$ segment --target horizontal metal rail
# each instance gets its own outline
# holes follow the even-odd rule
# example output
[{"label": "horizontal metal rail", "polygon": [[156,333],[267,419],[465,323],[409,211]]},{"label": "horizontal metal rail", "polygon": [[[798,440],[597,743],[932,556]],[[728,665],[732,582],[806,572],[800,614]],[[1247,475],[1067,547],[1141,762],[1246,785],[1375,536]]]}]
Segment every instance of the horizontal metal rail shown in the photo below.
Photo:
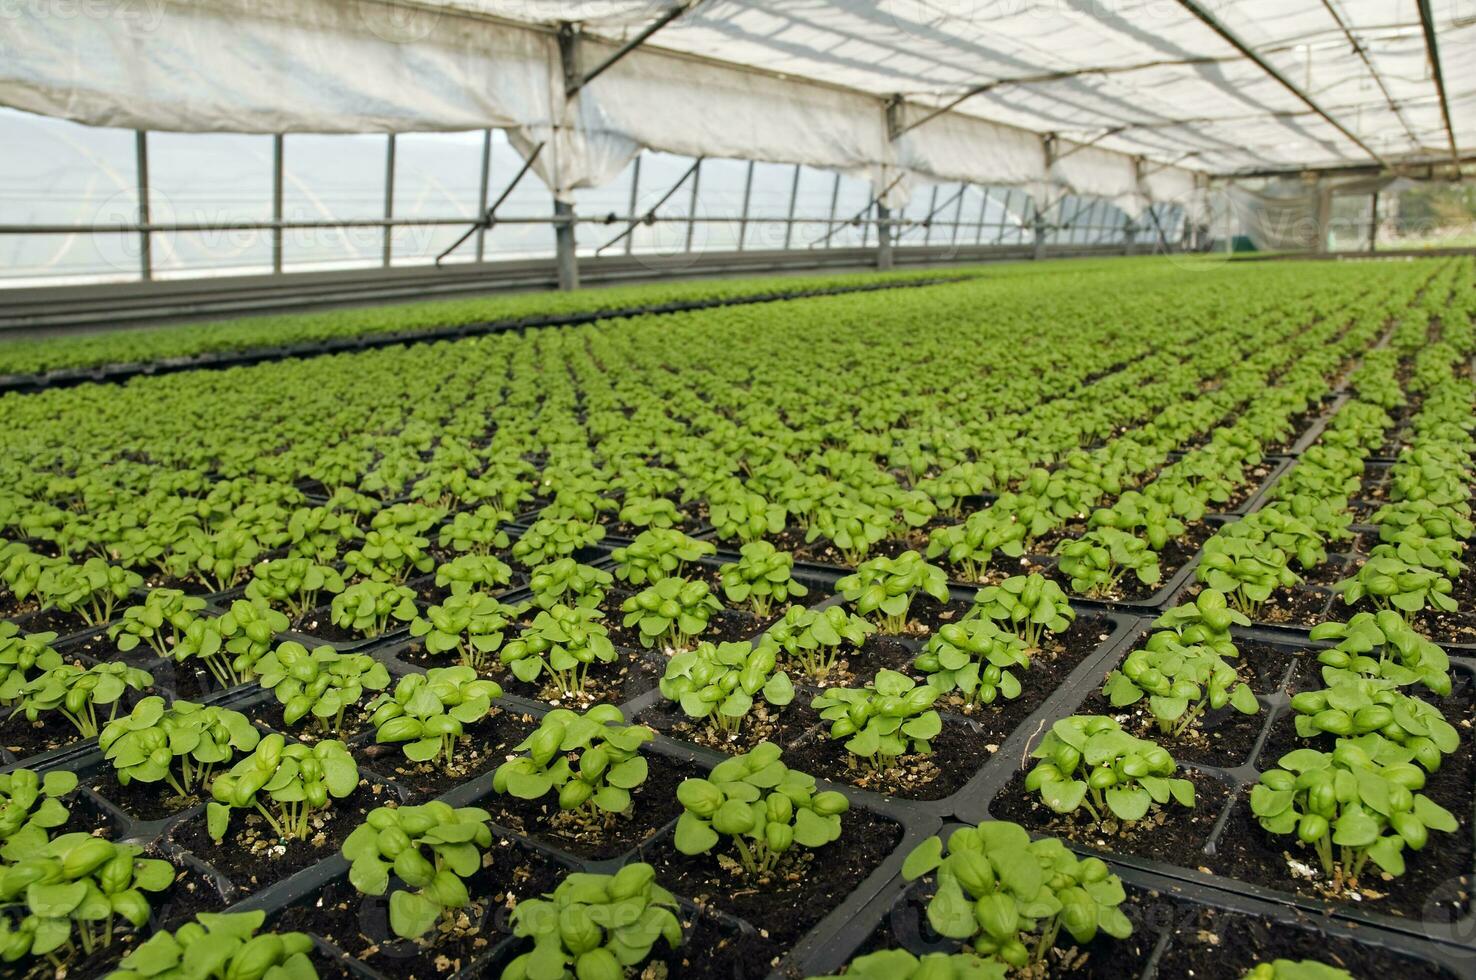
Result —
[{"label": "horizontal metal rail", "polygon": [[[190,222],[172,222],[85,224],[0,224],[0,235],[17,235],[183,233],[216,231],[319,230],[342,228],[368,228],[446,226],[464,227],[476,217],[457,216],[313,220]],[[570,223],[604,225],[621,223],[736,224],[742,219],[738,216],[683,216],[611,215],[538,216],[496,217],[496,224],[528,225]],[[770,217],[749,215],[746,220],[751,224],[835,224],[839,226],[886,225],[893,227],[925,227],[978,226],[980,222],[895,218],[854,218],[843,221],[828,221],[824,216]],[[1010,226],[1009,222],[985,222],[986,227]]]}]

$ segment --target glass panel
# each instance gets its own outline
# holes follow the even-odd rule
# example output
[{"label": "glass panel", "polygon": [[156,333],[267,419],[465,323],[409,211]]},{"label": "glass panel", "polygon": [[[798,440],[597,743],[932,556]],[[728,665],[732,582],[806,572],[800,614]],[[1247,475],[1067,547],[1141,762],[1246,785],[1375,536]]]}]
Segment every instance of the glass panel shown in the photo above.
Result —
[{"label": "glass panel", "polygon": [[[634,157],[621,173],[607,185],[597,188],[582,188],[575,191],[575,211],[577,216],[604,219],[610,216],[623,217],[630,213],[630,186],[636,171]],[[577,252],[581,255],[594,255],[599,248],[620,233],[625,228],[625,221],[597,224],[578,224],[576,231]],[[622,242],[608,249],[602,254],[622,254],[626,243]],[[646,182],[647,172],[643,163],[641,173],[642,185]]]},{"label": "glass panel", "polygon": [[[921,222],[928,214],[936,197],[938,185],[922,181],[914,181],[909,200],[899,217],[904,221]],[[914,245],[921,244],[925,236],[925,230],[919,225],[903,225],[897,230],[894,240],[898,245]]]},{"label": "glass panel", "polygon": [[[392,261],[396,264],[422,264],[432,262],[439,253],[464,233],[477,214],[483,141],[482,131],[452,133],[420,133],[402,134],[397,137],[393,215],[397,218],[466,218],[467,225],[416,225],[396,228],[393,233]],[[445,261],[475,261],[475,241],[472,237]]]},{"label": "glass panel", "polygon": [[977,185],[969,185],[961,197],[956,214],[960,223],[957,228],[949,230],[950,241],[959,246],[975,244],[980,241],[981,230],[980,225],[985,199],[985,189]]},{"label": "glass panel", "polygon": [[847,222],[860,217],[859,223],[838,226],[828,243],[832,247],[854,247],[876,242],[875,231],[863,223],[874,215],[870,205],[873,193],[870,181],[842,174],[837,198],[836,221]]},{"label": "glass panel", "polygon": [[184,278],[206,274],[259,274],[272,272],[272,235],[268,229],[231,229],[218,226],[236,222],[271,220],[272,208],[273,138],[266,135],[150,132],[148,140],[151,221],[158,224],[176,223],[214,225],[205,231],[163,232],[152,235],[152,262],[156,278]]},{"label": "glass panel", "polygon": [[[681,155],[647,151],[642,154],[642,166],[636,213],[643,214],[653,208],[693,166],[693,158]],[[633,233],[633,252],[640,253],[671,255],[685,251],[688,225],[683,221],[657,221],[649,225],[640,225]],[[687,178],[656,211],[657,218],[685,218],[691,213],[692,191],[691,177]]]},{"label": "glass panel", "polygon": [[[498,224],[485,237],[486,260],[548,257],[555,254],[555,235],[551,224],[540,222],[535,224]],[[498,210],[498,215],[522,217],[550,217],[553,212],[553,195],[535,172],[530,169]],[[499,197],[523,166],[525,160],[509,143],[503,130],[494,130],[488,197],[489,203]]]},{"label": "glass panel", "polygon": [[835,188],[835,173],[807,166],[801,166],[794,215],[797,220],[788,236],[789,248],[806,248],[813,244],[823,245],[831,209],[831,203]]},{"label": "glass panel", "polygon": [[[313,221],[383,218],[387,137],[375,134],[288,134],[284,139],[284,218],[288,221]],[[381,263],[384,235],[381,227],[354,227],[346,228],[300,228],[283,230],[283,264],[300,270],[363,267]]]},{"label": "glass panel", "polygon": [[[137,207],[134,133],[128,130],[91,128],[65,121],[0,108],[0,208],[0,224],[112,224],[138,221]],[[100,233],[84,230],[62,235],[0,235],[0,278],[10,285],[137,279],[139,272],[139,240],[136,234]]]},{"label": "glass panel", "polygon": [[748,167],[747,162],[733,159],[705,159],[702,165],[696,214],[699,218],[712,219],[698,224],[694,230],[692,247],[694,252],[729,251],[737,249],[740,219],[742,214],[744,185]]},{"label": "glass panel", "polygon": [[790,198],[796,171],[794,165],[757,162],[754,168],[753,184],[750,198],[749,217],[744,242],[744,248],[757,251],[783,248],[785,233],[785,224],[761,220],[765,218],[783,218],[788,214]]}]

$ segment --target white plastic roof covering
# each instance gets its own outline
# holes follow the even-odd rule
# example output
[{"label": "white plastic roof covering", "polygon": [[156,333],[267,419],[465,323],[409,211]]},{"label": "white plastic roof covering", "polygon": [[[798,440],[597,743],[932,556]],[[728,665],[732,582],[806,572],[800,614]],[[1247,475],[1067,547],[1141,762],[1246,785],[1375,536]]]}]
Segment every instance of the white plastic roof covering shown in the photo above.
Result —
[{"label": "white plastic roof covering", "polygon": [[[670,0],[123,0],[78,14],[86,5],[22,3],[9,9],[0,39],[0,104],[99,125],[182,131],[315,132],[418,131],[505,127],[521,149],[547,143],[536,169],[560,196],[610,180],[638,149],[804,163],[864,175],[895,204],[905,200],[909,175],[1021,186],[1046,196],[1068,190],[1140,205],[1147,199],[1189,202],[1203,194],[1198,176],[1252,169],[1370,163],[1367,153],[1174,0],[702,0],[567,102],[553,24],[581,23],[580,57],[586,70],[675,4]],[[1438,159],[1450,152],[1414,0],[1198,0],[1231,30],[1383,159]],[[1476,0],[1445,0],[1434,5],[1457,144],[1476,147]],[[889,141],[883,99],[900,93],[904,125],[982,82],[997,83],[950,112]],[[1057,134],[1054,165],[1047,169],[1045,133]]]}]

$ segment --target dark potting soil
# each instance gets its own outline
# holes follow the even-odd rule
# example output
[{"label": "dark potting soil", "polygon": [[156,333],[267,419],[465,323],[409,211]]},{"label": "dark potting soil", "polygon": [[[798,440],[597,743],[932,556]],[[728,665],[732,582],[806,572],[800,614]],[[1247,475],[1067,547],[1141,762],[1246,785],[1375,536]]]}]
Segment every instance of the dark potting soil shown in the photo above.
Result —
[{"label": "dark potting soil", "polygon": [[127,652],[120,651],[115,641],[108,637],[106,631],[99,631],[79,637],[62,645],[58,651],[64,659],[81,658],[83,662],[89,661],[101,663],[120,662],[149,672],[155,683],[174,688],[178,681],[177,675],[185,671],[174,661],[161,657],[151,645],[144,643]]},{"label": "dark potting soil", "polygon": [[1306,655],[1302,650],[1254,640],[1236,639],[1236,646],[1239,656],[1236,666],[1244,679],[1257,695],[1268,695],[1279,689],[1287,677],[1289,668],[1294,664],[1301,664]]},{"label": "dark potting soil", "polygon": [[[56,608],[38,609],[31,600],[15,603],[22,608],[0,613],[0,618],[13,621],[26,633],[54,632],[59,637],[66,637],[83,631],[104,628],[111,619],[90,625],[79,612],[64,612]],[[117,603],[113,612],[114,617],[121,616],[122,611],[129,603],[125,601]]]},{"label": "dark potting soil", "polygon": [[[356,644],[363,645],[373,640],[400,632],[407,628],[409,624],[395,619],[390,620],[384,633],[368,636],[352,630],[343,629],[332,622],[330,608],[327,604],[307,612],[292,623],[292,630],[322,644]],[[310,642],[305,644],[311,650],[315,644]]]},{"label": "dark potting soil", "polygon": [[1143,819],[1122,825],[1108,811],[1105,822],[1099,827],[1084,806],[1071,814],[1057,814],[1040,802],[1038,795],[1024,790],[1025,775],[1035,762],[1027,759],[1027,768],[1018,772],[992,802],[989,809],[994,818],[1016,822],[1035,833],[1065,838],[1090,848],[1112,854],[1135,855],[1187,868],[1198,868],[1205,863],[1203,852],[1230,792],[1225,783],[1206,772],[1185,768],[1177,774],[1195,783],[1195,807],[1187,809],[1171,799],[1166,805],[1153,805]]},{"label": "dark potting soil", "polygon": [[[1156,595],[1173,576],[1197,555],[1201,547],[1213,534],[1214,528],[1202,522],[1188,524],[1185,534],[1169,539],[1162,550],[1158,552],[1160,573],[1158,582],[1151,584],[1142,583],[1131,571],[1123,576],[1112,593],[1097,598],[1124,601],[1146,601]],[[1057,567],[1048,574],[1066,591],[1073,594],[1070,577]]]},{"label": "dark potting soil", "polygon": [[182,821],[170,830],[169,839],[224,875],[236,887],[248,893],[264,888],[336,854],[342,843],[374,807],[398,802],[398,796],[384,784],[362,780],[355,792],[342,799],[330,799],[330,805],[310,818],[311,826],[307,840],[280,841],[261,815],[254,810],[232,810],[228,829],[222,842],[218,844],[208,835],[206,816],[203,811]]},{"label": "dark potting soil", "polygon": [[[1336,598],[1323,587],[1304,584],[1286,588],[1277,588],[1252,618],[1254,624],[1266,624],[1275,626],[1309,628],[1327,618],[1325,614],[1328,604]],[[1200,583],[1192,582],[1182,591],[1176,602],[1181,605],[1192,602],[1205,587]]]},{"label": "dark potting soil", "polygon": [[1367,463],[1361,478],[1359,490],[1354,494],[1359,500],[1374,502],[1380,505],[1385,501],[1386,495],[1384,491],[1389,478],[1389,464],[1375,463]]},{"label": "dark potting soil", "polygon": [[95,797],[80,791],[75,791],[62,800],[68,809],[68,820],[59,831],[53,831],[53,835],[62,832],[85,832],[108,839],[116,840],[122,835],[124,823],[111,811],[102,805]]},{"label": "dark potting soil", "polygon": [[[747,641],[761,633],[780,616],[774,614],[762,619],[742,610],[722,609],[712,613],[706,628],[691,639],[693,643],[702,641],[715,643]],[[615,645],[629,649],[644,649],[638,625],[624,626],[625,613],[621,611],[622,603],[637,593],[616,587],[608,590],[604,601],[600,607],[605,617],[604,622]]]},{"label": "dark potting soil", "polygon": [[363,896],[343,877],[333,880],[316,894],[282,911],[271,924],[279,931],[302,931],[317,935],[387,976],[409,978],[439,977],[489,953],[511,931],[506,918],[516,902],[551,892],[567,869],[533,850],[504,839],[496,839],[483,857],[483,868],[466,882],[474,906],[461,910],[452,929],[444,933],[432,933],[434,941],[405,941],[394,935],[388,927],[388,896]]},{"label": "dark potting soil", "polygon": [[[150,591],[163,588],[176,589],[192,596],[210,596],[222,590],[214,583],[207,584],[193,578],[182,579],[169,576],[161,572],[144,575],[144,589]],[[260,559],[267,559],[268,555],[263,554]],[[227,589],[234,583],[228,583]]]},{"label": "dark potting soil", "polygon": [[1057,562],[1055,556],[1027,554],[1014,559],[996,554],[990,565],[976,569],[976,574],[970,577],[963,566],[946,564],[941,558],[934,562],[945,568],[951,581],[967,586],[981,587],[999,584],[1009,577],[1034,573],[1046,574]]},{"label": "dark potting soil", "polygon": [[1307,410],[1292,417],[1289,421],[1289,433],[1286,438],[1268,443],[1262,447],[1264,452],[1273,454],[1289,452],[1294,445],[1301,439],[1320,418],[1325,410],[1322,401],[1309,406]]},{"label": "dark potting soil", "polygon": [[371,739],[354,752],[407,790],[411,803],[419,803],[475,779],[484,779],[489,789],[492,771],[514,753],[514,747],[522,742],[536,727],[536,721],[529,715],[497,709],[492,715],[475,724],[465,726],[463,736],[457,741],[452,768],[448,770],[442,761],[419,763],[406,759],[401,746],[396,744],[376,745]]},{"label": "dark potting soil", "polygon": [[523,800],[507,794],[490,794],[475,804],[491,812],[493,822],[559,849],[589,860],[608,860],[629,852],[644,843],[682,811],[676,796],[677,787],[685,779],[705,776],[706,769],[653,753],[645,753],[649,769],[648,779],[632,792],[632,808],[622,815],[602,814],[600,819],[591,820],[558,810],[557,793],[552,792],[538,800]]},{"label": "dark potting soil", "polygon": [[[0,619],[19,622],[25,617],[34,615],[40,607],[35,595],[31,595],[23,599],[19,598],[7,588],[0,592]],[[39,627],[27,630],[31,632],[45,631]]]},{"label": "dark potting soil", "polygon": [[319,720],[310,714],[289,725],[285,720],[284,707],[271,691],[267,692],[267,699],[238,710],[261,729],[286,735],[291,739],[311,744],[326,738],[334,738],[347,742],[360,736],[373,734],[369,722],[370,714],[365,708],[379,692],[366,691],[362,694],[358,711],[347,710],[341,727],[330,718],[328,728],[320,727]]},{"label": "dark potting soil", "polygon": [[897,847],[903,837],[900,825],[856,806],[842,816],[842,834],[837,840],[816,850],[794,847],[775,871],[760,878],[749,876],[720,843],[712,852],[691,856],[679,853],[667,836],[647,849],[644,858],[656,869],[656,880],[675,894],[745,920],[780,947],[788,948],[838,905]]},{"label": "dark potting soil", "polygon": [[81,734],[67,721],[57,713],[43,713],[33,722],[27,720],[23,712],[12,714],[0,710],[0,745],[18,761],[22,762],[35,756],[83,741]]},{"label": "dark potting soil", "polygon": [[[1293,565],[1294,570],[1303,580],[1303,586],[1329,588],[1350,575],[1350,563],[1347,556],[1340,554],[1329,554],[1326,561],[1310,568],[1304,568],[1299,565]],[[1335,545],[1341,550],[1345,550],[1350,553],[1357,548],[1362,540],[1362,535],[1355,535],[1353,539]]]},{"label": "dark potting soil", "polygon": [[1209,504],[1212,513],[1229,514],[1235,512],[1263,486],[1276,464],[1269,462],[1263,462],[1247,468],[1244,479],[1234,490],[1227,501]]},{"label": "dark potting soil", "polygon": [[[635,539],[649,527],[631,524],[620,520],[617,512],[603,512],[597,522],[606,529],[605,539]],[[677,506],[679,518],[674,528],[692,536],[699,535],[710,528],[694,503]]]},{"label": "dark potting soil", "polygon": [[[499,668],[483,674],[494,679],[509,693],[559,706],[582,709],[597,703],[622,704],[657,686],[665,669],[661,654],[616,647],[617,659],[613,662],[592,664],[583,690],[566,697],[546,672],[530,683],[520,680],[508,670]],[[409,662],[427,663],[431,657],[421,654],[418,659]]]},{"label": "dark potting soil", "polygon": [[[778,550],[791,553],[799,561],[845,569],[853,569],[855,565],[824,537],[817,537],[812,543],[805,540],[806,532],[801,528],[787,527],[777,534],[766,535],[764,539],[775,545]],[[866,554],[866,559],[881,557],[893,558],[908,550],[926,550],[926,537],[916,529],[906,537],[885,539],[873,545]]]},{"label": "dark potting soil", "polygon": [[867,637],[859,650],[852,649],[841,654],[830,671],[819,679],[808,675],[799,661],[781,653],[779,667],[787,672],[793,681],[818,688],[863,686],[882,669],[889,669],[904,673],[912,673],[912,664],[921,646],[915,639],[883,634],[874,634]]},{"label": "dark potting soil", "polygon": [[1159,977],[1193,977],[1197,980],[1239,980],[1255,965],[1281,959],[1294,961],[1311,960],[1346,970],[1353,978],[1397,977],[1403,980],[1454,980],[1452,975],[1427,962],[1330,934],[1320,927],[1319,918],[1287,910],[1303,924],[1302,928],[1262,918],[1211,908],[1186,906],[1171,930],[1170,943],[1157,963]]},{"label": "dark potting soil", "polygon": [[938,707],[962,714],[976,722],[985,741],[994,744],[1002,742],[1054,692],[1088,656],[1098,649],[1111,633],[1111,624],[1103,618],[1083,616],[1077,619],[1064,634],[1046,636],[1040,651],[1033,655],[1029,668],[1013,670],[1022,687],[1020,697],[1012,700],[997,700],[992,704],[964,704],[956,691],[939,698]]},{"label": "dark potting soil", "polygon": [[822,722],[812,708],[804,707],[799,715],[813,718],[818,727],[793,744],[785,747],[785,762],[791,768],[836,782],[847,782],[871,792],[913,800],[938,800],[948,797],[963,787],[1000,747],[988,739],[978,723],[950,714],[942,714],[943,728],[939,735],[930,741],[930,754],[909,754],[899,757],[887,768],[878,771],[859,761],[845,749],[845,740],[832,740],[829,736],[829,723]]},{"label": "dark potting soil", "polygon": [[150,822],[166,819],[209,800],[208,792],[199,792],[181,798],[167,782],[147,783],[132,780],[127,787],[120,785],[111,767],[105,765],[103,774],[88,783],[90,789],[140,822]]},{"label": "dark potting soil", "polygon": [[[1170,751],[1176,761],[1232,768],[1249,761],[1257,739],[1266,722],[1266,709],[1264,704],[1256,715],[1245,715],[1227,706],[1217,710],[1208,710],[1188,729],[1176,735],[1164,735],[1149,710],[1147,698],[1128,706],[1114,708],[1098,686],[1072,713],[1080,715],[1102,714],[1114,717],[1134,736],[1154,740]],[[1288,649],[1254,641],[1241,640],[1237,646],[1241,657],[1230,662],[1256,695],[1268,696],[1279,690],[1295,655]],[[1142,647],[1142,640],[1134,648]]]},{"label": "dark potting soil", "polygon": [[727,735],[710,725],[707,719],[693,719],[684,714],[678,704],[663,700],[640,712],[635,720],[673,738],[731,754],[742,754],[766,739],[785,748],[801,737],[819,720],[815,713],[801,707],[809,696],[797,690],[795,702],[782,708],[771,707],[760,698],[756,700],[740,731],[733,735]]}]

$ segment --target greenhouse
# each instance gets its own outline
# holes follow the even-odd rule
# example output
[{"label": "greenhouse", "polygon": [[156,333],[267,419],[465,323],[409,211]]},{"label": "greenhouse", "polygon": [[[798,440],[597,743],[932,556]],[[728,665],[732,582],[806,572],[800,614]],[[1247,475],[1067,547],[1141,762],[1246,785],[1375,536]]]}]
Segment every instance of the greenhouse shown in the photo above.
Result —
[{"label": "greenhouse", "polygon": [[593,980],[874,978],[878,980],[1461,980],[1476,976],[1476,535],[1476,10],[1459,2],[847,0],[22,0],[0,9],[0,977],[34,980]]}]

